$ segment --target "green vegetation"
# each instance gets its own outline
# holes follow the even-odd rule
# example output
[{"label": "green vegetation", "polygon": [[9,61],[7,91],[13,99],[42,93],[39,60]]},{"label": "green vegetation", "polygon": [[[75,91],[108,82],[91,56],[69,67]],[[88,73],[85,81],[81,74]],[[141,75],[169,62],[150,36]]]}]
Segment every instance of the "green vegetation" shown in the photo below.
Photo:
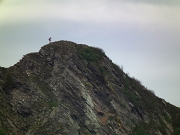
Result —
[{"label": "green vegetation", "polygon": [[123,70],[123,66],[120,67],[119,65],[115,64],[111,61],[112,63],[112,65],[116,72],[120,74],[121,75],[125,74],[124,73]]},{"label": "green vegetation", "polygon": [[175,130],[174,128],[174,134],[172,135],[180,135],[180,128],[176,128]]},{"label": "green vegetation", "polygon": [[[150,118],[153,117],[155,112],[161,116],[163,116],[166,121],[166,122],[170,123],[171,122],[171,118],[166,113],[161,111],[164,107],[163,102],[162,104],[162,99],[156,97],[153,91],[149,90],[142,85],[141,82],[133,77],[126,76],[126,78],[124,78],[125,83],[124,84],[124,88],[123,92],[126,96],[128,100],[129,101],[131,102],[137,110],[146,110],[149,114]],[[147,124],[145,123],[141,123],[141,125],[138,125],[134,128],[133,133],[135,135],[147,135],[148,131],[150,131],[154,129],[159,130],[163,135],[167,134],[166,127],[167,129],[166,125],[161,118],[162,117],[157,117],[160,123],[160,126],[158,126],[154,125],[154,122],[150,120],[151,121]],[[138,113],[140,116],[141,118],[141,113]]]},{"label": "green vegetation", "polygon": [[[163,102],[155,96],[154,91],[153,93],[151,89],[151,91],[144,87],[139,80],[138,80],[133,77],[132,78],[128,77],[127,78],[124,92],[127,97],[128,97],[129,101],[133,103],[137,108],[141,108],[148,111],[149,112],[159,111],[159,109],[163,107],[162,104],[159,103]],[[140,97],[135,93],[137,92],[140,96]]]},{"label": "green vegetation", "polygon": [[98,68],[100,71],[102,75],[103,73],[103,75],[107,74],[107,72],[103,67],[99,65]]},{"label": "green vegetation", "polygon": [[171,118],[166,114],[165,113],[164,118],[166,121],[166,122],[170,123],[171,122]]},{"label": "green vegetation", "polygon": [[172,118],[171,121],[172,119],[172,126],[174,130],[174,135],[180,135],[180,108],[177,107],[168,103],[167,102],[167,107]]},{"label": "green vegetation", "polygon": [[131,118],[131,122],[135,124],[136,124],[136,120],[133,118]]},{"label": "green vegetation", "polygon": [[4,130],[0,128],[0,135],[5,135],[5,134]]},{"label": "green vegetation", "polygon": [[[180,121],[179,123],[180,117],[180,108],[174,106],[168,103],[165,104],[163,103],[161,98],[156,97],[155,93],[153,90],[149,90],[145,87],[142,85],[140,81],[133,77],[131,77],[127,74],[124,74],[122,65],[121,67],[120,67],[112,62],[112,65],[116,72],[123,77],[122,80],[124,87],[123,91],[122,91],[126,97],[128,101],[132,103],[135,109],[136,108],[138,110],[145,110],[148,112],[150,119],[149,123],[140,123],[142,124],[136,126],[133,131],[133,135],[147,135],[148,132],[151,131],[150,132],[156,129],[157,130],[159,130],[163,135],[167,134],[167,130],[166,132],[167,127],[166,123],[172,123],[172,126],[174,131],[173,135],[180,135]],[[158,120],[160,124],[161,125],[157,125],[153,123],[155,122],[150,118],[154,118],[155,116]],[[102,73],[104,72],[103,69],[99,68],[99,69]],[[162,111],[167,109],[170,112],[166,113],[165,111]],[[135,124],[134,118],[130,120]],[[156,115],[154,114],[158,114],[158,116]],[[111,117],[108,119],[112,119]],[[164,120],[166,121],[165,123]],[[169,115],[170,113],[170,117]]]},{"label": "green vegetation", "polygon": [[96,74],[97,79],[104,83],[106,82],[105,80],[105,76],[109,74],[108,73],[105,68],[101,65],[101,59],[102,61],[103,57],[107,57],[106,56],[103,50],[99,48],[91,47],[87,46],[83,45],[85,46],[81,46],[77,47],[77,53],[80,57],[84,59],[88,62],[88,66],[91,66],[94,71],[97,71],[97,69],[102,73],[100,74]]},{"label": "green vegetation", "polygon": [[[2,77],[3,79],[3,77],[6,73],[6,68],[2,67],[0,67],[0,77]],[[0,86],[3,86],[3,81],[0,81]]]},{"label": "green vegetation", "polygon": [[100,60],[104,55],[105,57],[104,51],[103,50],[99,48],[90,47],[86,46],[88,47],[78,48],[78,51],[77,51],[79,55],[83,57],[85,59],[90,62],[94,62]]},{"label": "green vegetation", "polygon": [[[118,126],[123,128],[124,124],[128,127],[136,126],[133,131],[133,135],[148,135],[148,133],[159,130],[163,135],[167,134],[167,127],[166,122],[172,124],[174,131],[173,135],[180,135],[180,108],[174,107],[173,105],[169,104],[166,105],[162,103],[162,100],[155,96],[155,91],[149,90],[142,85],[141,82],[133,77],[131,77],[123,72],[123,67],[115,64],[111,61],[102,61],[106,57],[102,49],[86,46],[77,46],[75,47],[67,45],[64,41],[63,47],[56,44],[52,44],[51,46],[47,46],[49,50],[60,51],[67,55],[67,50],[70,53],[77,50],[78,59],[72,59],[76,62],[73,64],[80,62],[81,66],[84,68],[85,72],[82,69],[82,80],[81,80],[88,91],[91,95],[91,89],[97,96],[99,101],[100,98],[106,105],[106,102],[109,108],[111,104],[110,100],[111,101],[118,97],[115,101],[119,104],[117,109],[121,108],[120,109],[129,111],[128,115],[129,117],[129,113],[135,113],[130,117],[130,122],[124,123],[123,118],[121,122],[120,112],[116,113],[116,109],[112,109],[107,117],[109,126],[112,124],[112,129],[114,129],[115,122]],[[3,90],[7,92],[12,89],[15,85],[13,77],[16,78],[12,75],[21,76],[20,81],[23,82],[22,85],[27,85],[27,88],[31,88],[31,86],[34,86],[34,90],[38,91],[37,101],[33,101],[33,108],[37,108],[37,114],[39,114],[38,112],[47,112],[46,110],[52,111],[52,107],[58,107],[58,105],[62,105],[66,108],[70,108],[66,105],[70,102],[63,102],[67,100],[59,101],[55,95],[52,90],[51,82],[52,74],[52,66],[45,66],[42,62],[42,58],[46,63],[46,56],[42,57],[35,53],[28,56],[28,60],[36,59],[36,63],[40,63],[29,68],[34,68],[38,71],[36,68],[40,69],[40,75],[34,74],[33,72],[36,70],[32,70],[32,73],[28,78],[26,75],[21,75],[21,71],[23,71],[23,64],[19,71],[10,72],[10,70],[5,68],[0,67],[0,72],[3,79],[1,86],[2,86]],[[32,125],[30,124],[34,121],[33,117],[25,118],[15,112],[11,111],[12,107],[9,103],[6,97],[10,97],[6,95],[5,99],[2,94],[0,97],[0,121],[6,121],[6,118],[11,118],[10,116],[14,117],[16,120],[21,122],[20,128],[25,131],[29,129],[38,130],[36,134],[53,134],[54,130],[50,128],[54,122],[47,120],[49,122],[41,124],[40,118]],[[11,128],[6,128],[6,123],[1,122],[2,127],[0,127],[0,135],[4,135],[11,131]],[[78,130],[79,134],[91,134],[87,127],[82,124]],[[61,124],[55,126],[59,127],[59,131],[64,132],[69,126]],[[58,77],[60,76],[60,72],[53,72],[53,77],[57,77],[57,82],[61,81]],[[77,104],[78,108],[78,111],[70,106],[76,114],[84,105]],[[101,81],[103,84],[97,83],[97,89],[95,89],[96,85],[94,85],[95,81]],[[128,101],[133,104],[129,110]],[[95,79],[91,79],[91,74],[95,75]],[[85,118],[78,118],[80,122]],[[76,55],[72,55],[73,58],[77,58]],[[88,77],[84,75],[84,73],[88,74]],[[119,100],[122,96],[124,100]],[[63,54],[62,57],[67,58]],[[51,61],[55,61],[53,57]],[[81,113],[77,115],[83,116]],[[128,109],[121,109],[127,107]],[[142,121],[146,121],[148,123],[142,122]],[[91,73],[89,69],[93,71]],[[110,91],[106,91],[107,88]],[[115,95],[111,95],[112,92]],[[85,63],[87,65],[82,65]],[[115,115],[110,115],[112,113]],[[133,117],[136,115],[138,117]],[[55,52],[53,52],[55,56]],[[87,79],[83,78],[87,77]],[[169,111],[167,114],[167,110]],[[138,123],[141,121],[142,123]],[[111,93],[110,88],[112,91]]]},{"label": "green vegetation", "polygon": [[85,128],[81,127],[78,131],[80,135],[91,135],[91,133]]},{"label": "green vegetation", "polygon": [[132,105],[136,105],[134,106],[139,107],[140,105],[139,101],[140,103],[140,98],[134,93],[135,92],[130,89],[126,87],[125,88],[123,92],[124,92],[124,93],[127,97],[130,102],[134,104]]},{"label": "green vegetation", "polygon": [[159,118],[160,125],[158,127],[159,131],[164,135],[166,134],[165,127],[166,129],[166,125],[165,124],[159,116],[158,120]]},{"label": "green vegetation", "polygon": [[6,72],[5,80],[2,87],[5,91],[5,92],[9,92],[6,90],[13,88],[15,85],[14,80],[12,76],[12,73],[9,71]]},{"label": "green vegetation", "polygon": [[52,102],[48,102],[49,107],[57,107],[58,105],[56,103]]},{"label": "green vegetation", "polygon": [[[123,82],[124,88],[123,92],[126,96],[129,102],[133,104],[135,108],[142,110],[146,110],[149,114],[150,117],[153,117],[154,113],[158,113],[162,116],[163,116],[166,121],[166,122],[171,123],[172,121],[171,117],[168,114],[161,112],[163,111],[160,110],[164,108],[164,104],[162,103],[162,99],[158,98],[155,94],[153,90],[149,90],[145,87],[142,85],[140,81],[133,77],[131,77],[123,72],[123,66],[119,66],[115,64],[111,61],[111,63],[114,69],[119,75],[123,77]],[[78,47],[77,51],[79,56],[80,56],[90,63],[95,65],[99,70],[103,76],[104,77],[113,79],[113,74],[109,75],[106,68],[103,67],[99,62],[105,55],[103,51],[97,48],[90,47],[86,46],[82,47]],[[160,117],[158,117],[158,119],[161,124],[161,126],[155,126],[151,120],[149,124],[142,123],[142,126],[137,126],[134,130],[134,134],[137,135],[145,135],[147,131],[150,131],[155,128],[164,134],[168,134],[167,133],[165,129],[167,128],[165,123],[164,123]],[[177,127],[180,127],[179,125],[180,114],[176,115],[174,113],[178,111],[173,109],[169,109],[167,110],[171,110],[171,116],[172,116],[173,113],[173,128],[175,124],[176,130],[174,128],[175,133],[177,134],[179,131]],[[114,117],[110,117],[107,119],[111,120],[115,118]],[[132,119],[132,122],[135,123],[134,119]]]},{"label": "green vegetation", "polygon": [[145,130],[142,126],[138,125],[138,127],[137,125],[133,132],[134,135],[147,135],[147,134]]},{"label": "green vegetation", "polygon": [[5,73],[6,72],[6,68],[0,66],[0,71],[1,73]]}]

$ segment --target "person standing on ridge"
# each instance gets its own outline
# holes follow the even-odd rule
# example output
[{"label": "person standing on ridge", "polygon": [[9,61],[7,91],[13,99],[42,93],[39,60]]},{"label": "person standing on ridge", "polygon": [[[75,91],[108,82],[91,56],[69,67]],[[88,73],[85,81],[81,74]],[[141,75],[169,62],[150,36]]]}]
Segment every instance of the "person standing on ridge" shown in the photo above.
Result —
[{"label": "person standing on ridge", "polygon": [[51,38],[52,40],[51,36],[49,39],[49,43],[51,43]]}]

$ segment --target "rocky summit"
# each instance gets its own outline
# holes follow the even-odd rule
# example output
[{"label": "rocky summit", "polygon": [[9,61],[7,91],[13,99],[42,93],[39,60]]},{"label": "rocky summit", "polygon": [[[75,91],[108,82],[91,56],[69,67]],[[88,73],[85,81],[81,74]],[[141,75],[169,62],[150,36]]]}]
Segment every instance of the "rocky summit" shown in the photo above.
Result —
[{"label": "rocky summit", "polygon": [[39,52],[27,54],[17,63],[14,66],[7,68],[0,67],[0,135],[173,135],[180,135],[180,108],[174,106],[162,99],[157,97],[154,92],[149,90],[141,84],[141,82],[134,78],[123,72],[123,69],[116,65],[107,57],[102,49],[68,41],[56,41],[42,47]]}]

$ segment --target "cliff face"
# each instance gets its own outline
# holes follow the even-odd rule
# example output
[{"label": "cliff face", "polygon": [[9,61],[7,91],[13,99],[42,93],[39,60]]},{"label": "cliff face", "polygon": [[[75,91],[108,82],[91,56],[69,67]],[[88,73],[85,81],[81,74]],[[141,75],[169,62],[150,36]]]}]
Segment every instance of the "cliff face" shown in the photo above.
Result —
[{"label": "cliff face", "polygon": [[[180,125],[175,118],[179,118],[179,109],[165,102],[164,100],[157,97],[150,91],[140,84],[140,82],[134,78],[131,78],[126,74],[106,56],[101,49],[90,47],[86,45],[82,45],[67,41],[59,41],[43,46],[38,53],[31,53],[26,55],[16,64],[8,69],[4,68],[0,68],[0,135],[18,134],[19,135],[132,135],[165,135],[169,135]],[[172,116],[173,112],[177,114],[177,116]],[[174,112],[170,111],[173,107]]]}]

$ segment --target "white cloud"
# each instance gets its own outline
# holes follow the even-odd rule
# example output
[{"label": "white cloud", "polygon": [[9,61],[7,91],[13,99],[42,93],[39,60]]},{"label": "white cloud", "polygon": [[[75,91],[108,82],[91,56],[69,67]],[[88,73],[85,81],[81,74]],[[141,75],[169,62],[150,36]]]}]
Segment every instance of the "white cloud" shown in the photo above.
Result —
[{"label": "white cloud", "polygon": [[180,5],[180,1],[178,0],[121,0],[123,1],[137,3],[145,3],[155,5],[162,5],[175,6],[179,6]]},{"label": "white cloud", "polygon": [[[2,14],[0,15],[1,23],[19,23],[36,21],[55,20],[59,21],[64,20],[73,21],[81,23],[97,24],[112,25],[127,24],[131,26],[137,25],[139,27],[148,27],[154,25],[161,27],[166,27],[171,28],[180,29],[180,17],[179,15],[180,11],[180,7],[175,7],[164,5],[153,5],[145,3],[137,3],[117,1],[111,2],[108,0],[92,1],[88,0],[88,2],[79,0],[77,1],[58,1],[55,3],[54,1],[50,2],[44,1],[45,2],[39,1],[34,1],[26,2],[19,0],[19,4],[9,1],[3,5],[0,10]],[[18,2],[18,0],[15,1]]]}]

